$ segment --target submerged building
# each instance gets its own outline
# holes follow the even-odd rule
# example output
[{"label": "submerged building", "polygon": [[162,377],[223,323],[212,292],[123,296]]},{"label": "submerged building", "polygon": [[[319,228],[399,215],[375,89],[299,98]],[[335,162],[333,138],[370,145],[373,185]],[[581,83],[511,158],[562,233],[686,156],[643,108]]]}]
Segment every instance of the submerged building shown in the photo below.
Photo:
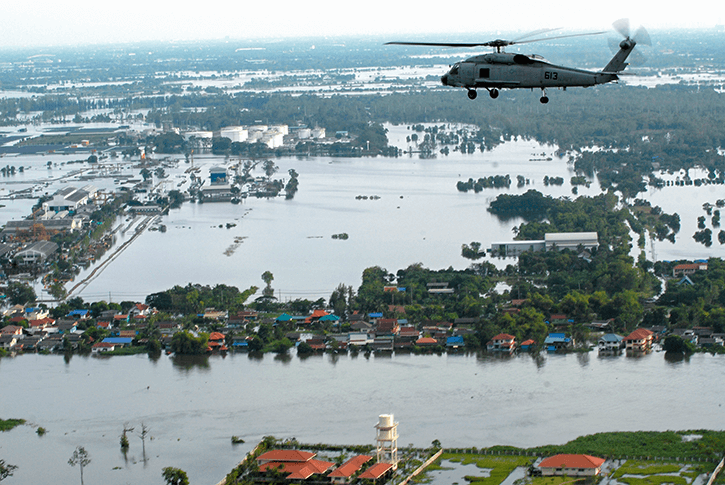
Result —
[{"label": "submerged building", "polygon": [[545,233],[545,240],[534,240],[499,242],[493,242],[488,252],[493,256],[499,256],[506,257],[511,256],[515,257],[526,251],[540,251],[558,249],[565,249],[576,250],[580,248],[587,250],[597,249],[599,245],[597,232],[573,232],[569,233]]}]

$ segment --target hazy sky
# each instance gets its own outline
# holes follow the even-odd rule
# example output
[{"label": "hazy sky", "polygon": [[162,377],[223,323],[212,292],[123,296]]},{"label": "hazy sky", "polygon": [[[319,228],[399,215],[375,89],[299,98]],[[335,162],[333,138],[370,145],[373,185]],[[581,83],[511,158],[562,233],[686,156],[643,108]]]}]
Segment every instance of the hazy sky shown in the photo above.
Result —
[{"label": "hazy sky", "polygon": [[230,39],[278,37],[337,36],[352,34],[386,34],[397,40],[416,33],[479,32],[483,33],[521,31],[558,27],[574,31],[608,29],[613,21],[623,17],[631,18],[633,25],[643,24],[650,30],[662,28],[685,27],[711,28],[724,22],[725,13],[720,5],[715,12],[712,7],[720,2],[703,3],[696,1],[686,4],[671,2],[608,0],[593,1],[555,0],[551,1],[517,0],[507,3],[488,1],[466,2],[439,2],[384,0],[343,1],[339,0],[195,1],[124,0],[113,2],[94,0],[37,0],[29,2],[5,2],[0,17],[0,47],[94,44],[153,40]]}]

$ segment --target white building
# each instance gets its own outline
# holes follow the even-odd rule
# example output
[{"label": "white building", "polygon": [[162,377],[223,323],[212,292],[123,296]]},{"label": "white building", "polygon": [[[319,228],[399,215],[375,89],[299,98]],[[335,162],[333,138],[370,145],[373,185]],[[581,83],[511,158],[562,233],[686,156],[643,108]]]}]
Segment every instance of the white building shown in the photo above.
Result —
[{"label": "white building", "polygon": [[18,261],[22,264],[31,264],[43,262],[58,250],[58,244],[48,241],[38,241],[21,251],[17,252],[14,259]]},{"label": "white building", "polygon": [[561,250],[564,249],[577,250],[580,246],[588,251],[599,247],[597,232],[572,232],[570,233],[545,233],[545,240],[530,240],[520,241],[498,242],[492,243],[491,247],[489,251],[492,255],[505,257],[512,256],[517,256],[526,251],[539,251],[557,249]]},{"label": "white building", "polygon": [[558,249],[567,249],[576,250],[580,245],[585,249],[590,250],[598,247],[598,232],[572,232],[570,233],[549,233],[545,234],[545,239],[546,249],[550,250],[555,247]]},{"label": "white building", "polygon": [[232,143],[237,142],[244,142],[248,140],[248,131],[245,127],[239,126],[221,127],[220,133],[220,137],[225,138],[229,138]]}]

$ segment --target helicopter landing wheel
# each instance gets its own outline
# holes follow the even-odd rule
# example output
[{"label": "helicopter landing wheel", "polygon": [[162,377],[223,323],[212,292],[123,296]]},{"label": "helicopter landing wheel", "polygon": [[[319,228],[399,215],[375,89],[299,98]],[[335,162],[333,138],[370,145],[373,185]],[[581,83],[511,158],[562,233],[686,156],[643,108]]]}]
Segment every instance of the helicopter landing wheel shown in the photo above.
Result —
[{"label": "helicopter landing wheel", "polygon": [[542,97],[540,98],[540,102],[543,104],[547,104],[549,101],[549,99],[547,95],[546,90],[545,88],[542,88]]},{"label": "helicopter landing wheel", "polygon": [[473,100],[476,99],[477,95],[477,91],[473,90],[474,89],[469,89],[467,94],[469,98],[469,99]]},{"label": "helicopter landing wheel", "polygon": [[495,88],[489,90],[489,94],[492,99],[496,99],[499,95],[499,90]]}]

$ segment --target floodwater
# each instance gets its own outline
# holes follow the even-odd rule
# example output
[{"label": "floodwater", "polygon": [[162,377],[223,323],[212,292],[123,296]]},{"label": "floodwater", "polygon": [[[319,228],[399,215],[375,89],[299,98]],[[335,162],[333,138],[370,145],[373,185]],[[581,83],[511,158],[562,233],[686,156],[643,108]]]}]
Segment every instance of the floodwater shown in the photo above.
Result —
[{"label": "floodwater", "polygon": [[[399,425],[399,446],[427,447],[436,438],[446,447],[509,445],[525,447],[564,442],[590,433],[622,430],[723,429],[725,394],[711,383],[725,379],[725,357],[697,354],[686,360],[669,361],[661,352],[638,357],[599,357],[596,353],[532,356],[525,354],[504,359],[474,354],[430,355],[319,355],[301,359],[293,354],[285,358],[267,354],[257,360],[245,354],[192,358],[161,357],[154,361],[144,355],[123,357],[74,356],[67,361],[62,356],[26,355],[0,360],[0,416],[24,418],[31,424],[0,434],[0,457],[19,468],[7,483],[74,483],[80,471],[66,463],[76,446],[85,446],[93,462],[84,471],[85,482],[113,484],[160,483],[162,467],[173,466],[186,470],[193,484],[217,483],[263,435],[287,438],[295,437],[302,443],[373,444],[378,414],[393,413]],[[124,425],[135,427],[126,459],[120,451],[119,438]],[[142,423],[149,428],[144,461],[139,431]],[[233,434],[246,440],[245,445],[231,445]],[[49,430],[43,438],[36,435],[35,425]]]},{"label": "floodwater", "polygon": [[[289,168],[299,172],[299,190],[293,200],[248,198],[238,205],[227,203],[187,203],[160,219],[167,232],[147,231],[73,294],[87,301],[142,300],[149,294],[187,283],[214,284],[222,283],[243,288],[262,285],[261,274],[271,270],[277,298],[284,299],[328,297],[340,283],[358,287],[364,268],[377,265],[393,273],[416,262],[432,269],[467,267],[471,262],[461,257],[461,244],[479,241],[485,249],[495,242],[512,240],[513,230],[522,220],[500,221],[486,210],[490,201],[502,193],[520,194],[532,188],[555,197],[574,197],[570,183],[572,165],[556,155],[556,147],[521,139],[507,142],[486,153],[462,154],[458,152],[428,160],[406,155],[399,158],[288,157],[274,160],[279,168],[276,178],[287,178]],[[720,186],[668,187],[640,195],[670,213],[679,212],[683,224],[676,243],[656,242],[654,247],[657,260],[706,258],[720,255],[722,248],[716,241],[710,249],[692,240],[704,202],[715,203],[722,195]],[[81,187],[89,182],[102,190],[115,191],[114,175],[94,179],[92,173],[56,180],[86,165],[61,163],[86,156],[43,155],[5,158],[6,165],[25,165],[25,172],[0,180],[0,197],[24,188],[35,187],[34,196],[50,193],[67,184]],[[477,194],[457,191],[457,181],[508,173],[513,181],[510,189],[487,189]],[[181,159],[176,168],[166,167],[165,190],[188,187],[187,163]],[[2,221],[26,217],[36,199],[5,200]],[[407,150],[416,147],[405,140],[412,132],[404,126],[388,126],[390,143]],[[208,178],[209,167],[237,162],[209,155],[195,157],[195,166],[200,168],[199,177]],[[118,160],[111,173],[141,178],[131,163]],[[591,196],[602,193],[595,179],[589,188],[579,186],[579,194]],[[564,177],[564,186],[544,186],[543,177]],[[134,235],[134,229],[116,235],[116,247]],[[529,178],[529,185],[516,187],[517,174]],[[90,274],[95,265],[82,272],[68,289]],[[499,267],[515,263],[515,259],[492,260]],[[348,240],[332,239],[332,234],[348,233]],[[118,220],[116,226],[129,226],[130,220]],[[646,244],[647,255],[652,260],[652,245]],[[50,170],[45,166],[48,161],[54,162]],[[44,295],[39,284],[35,292]]]}]

